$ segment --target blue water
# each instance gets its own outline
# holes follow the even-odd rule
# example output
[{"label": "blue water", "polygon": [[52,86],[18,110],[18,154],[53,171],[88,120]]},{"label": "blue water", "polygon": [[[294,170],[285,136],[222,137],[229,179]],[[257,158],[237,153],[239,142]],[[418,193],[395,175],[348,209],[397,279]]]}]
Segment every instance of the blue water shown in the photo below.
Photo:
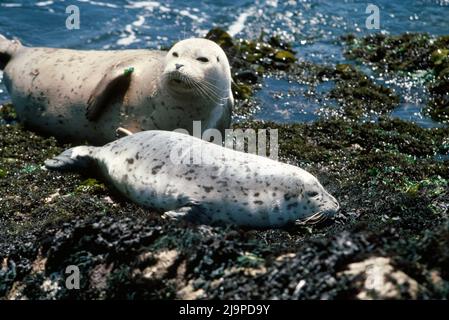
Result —
[{"label": "blue water", "polygon": [[[278,34],[287,40],[293,42],[299,59],[330,64],[345,62],[339,36],[349,33],[362,34],[380,31],[389,34],[397,34],[405,32],[427,32],[434,35],[449,34],[449,0],[394,1],[390,0],[368,1],[278,1],[274,0],[204,1],[143,1],[129,0],[107,1],[101,0],[55,1],[34,1],[0,0],[0,33],[8,37],[18,37],[25,45],[89,49],[163,48],[178,40],[195,36],[202,36],[212,27],[219,26],[240,37],[255,38],[262,32]],[[319,114],[332,112],[333,103],[305,97],[306,88],[299,84],[293,84],[281,79],[267,79],[257,95],[261,105],[254,115],[255,119],[274,120],[282,122],[303,121],[313,121]],[[403,98],[400,106],[393,112],[394,116],[417,122],[425,127],[434,126],[434,122],[422,115],[421,110],[425,103],[419,83],[408,79],[385,79],[380,75],[374,75],[375,81],[386,82],[398,90]],[[365,26],[367,3],[375,3],[380,9],[380,30],[368,30]],[[68,30],[65,26],[67,15],[64,9],[72,3],[80,8],[81,21],[80,30]],[[7,101],[9,97],[2,84],[0,74],[0,102]]]}]

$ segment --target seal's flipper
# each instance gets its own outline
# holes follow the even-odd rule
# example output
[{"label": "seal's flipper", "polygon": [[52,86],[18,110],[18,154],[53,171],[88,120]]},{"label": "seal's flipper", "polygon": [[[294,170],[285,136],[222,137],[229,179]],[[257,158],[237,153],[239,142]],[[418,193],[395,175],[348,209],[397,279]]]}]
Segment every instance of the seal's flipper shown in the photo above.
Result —
[{"label": "seal's flipper", "polygon": [[116,133],[117,137],[120,137],[127,136],[135,134],[129,130],[122,127],[120,127],[116,129]]},{"label": "seal's flipper", "polygon": [[192,210],[192,207],[181,207],[181,208],[174,210],[166,211],[162,216],[162,217],[167,218],[178,220],[179,219],[183,219],[187,218],[189,214]]},{"label": "seal's flipper", "polygon": [[93,152],[94,154],[95,147],[83,146],[72,148],[65,151],[59,155],[51,159],[46,160],[44,163],[46,168],[50,170],[65,171],[87,168],[91,165],[92,157]]},{"label": "seal's flipper", "polygon": [[177,220],[182,219],[186,221],[198,223],[207,223],[207,217],[204,210],[198,202],[193,201],[186,204],[186,205],[174,210],[167,211],[161,216],[164,218],[168,218]]},{"label": "seal's flipper", "polygon": [[87,105],[86,116],[88,120],[93,121],[97,120],[108,105],[108,104],[116,99],[122,98],[128,89],[131,81],[131,75],[134,69],[132,68],[123,68],[117,65],[112,72],[105,74],[101,81],[100,81],[91,94],[88,100]]}]

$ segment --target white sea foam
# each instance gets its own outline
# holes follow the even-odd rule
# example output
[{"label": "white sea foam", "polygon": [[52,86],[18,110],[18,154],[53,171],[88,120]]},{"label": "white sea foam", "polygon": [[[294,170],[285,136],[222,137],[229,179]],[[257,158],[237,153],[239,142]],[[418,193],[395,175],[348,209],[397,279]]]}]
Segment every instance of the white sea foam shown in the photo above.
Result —
[{"label": "white sea foam", "polygon": [[87,0],[76,0],[79,2],[88,3],[93,5],[106,7],[113,8],[118,8],[120,7],[114,4],[103,2]]},{"label": "white sea foam", "polygon": [[158,2],[154,1],[136,1],[138,2],[133,2],[128,5],[125,6],[125,8],[132,9],[143,9],[147,11],[153,12],[156,7],[160,12],[167,13],[165,12],[169,12],[172,10],[168,7],[163,5]]},{"label": "white sea foam", "polygon": [[149,11],[153,11],[155,7],[156,8],[160,6],[161,6],[159,2],[153,1],[136,1],[129,4],[124,7],[128,8],[141,9],[145,9]]},{"label": "white sea foam", "polygon": [[4,3],[0,4],[0,6],[5,7],[10,7],[8,8],[16,7],[20,7],[23,5],[20,3]]},{"label": "white sea foam", "polygon": [[237,19],[228,29],[228,33],[232,36],[234,36],[239,33],[244,29],[247,18],[255,13],[255,8],[251,7],[246,10],[239,15]]},{"label": "white sea foam", "polygon": [[187,10],[183,9],[185,10],[180,10],[179,13],[180,15],[185,16],[195,21],[200,22],[200,23],[204,21],[204,19],[196,15],[191,13]]},{"label": "white sea foam", "polygon": [[136,34],[131,24],[127,25],[126,24],[124,36],[117,40],[116,44],[119,45],[123,46],[127,46],[134,43],[140,42],[139,38],[138,40]]},{"label": "white sea foam", "polygon": [[138,16],[138,20],[134,21],[132,24],[133,26],[138,27],[142,26],[143,25],[145,21],[145,17],[140,15]]},{"label": "white sea foam", "polygon": [[46,6],[50,5],[54,3],[54,1],[41,1],[34,4],[37,6]]}]

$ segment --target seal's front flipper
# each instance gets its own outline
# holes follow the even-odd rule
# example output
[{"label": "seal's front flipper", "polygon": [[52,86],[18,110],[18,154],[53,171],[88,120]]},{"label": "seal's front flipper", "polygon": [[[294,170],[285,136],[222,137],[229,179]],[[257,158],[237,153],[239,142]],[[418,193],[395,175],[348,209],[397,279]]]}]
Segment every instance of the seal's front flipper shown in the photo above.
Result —
[{"label": "seal's front flipper", "polygon": [[92,157],[95,151],[95,147],[83,146],[72,148],[65,151],[59,155],[51,159],[46,160],[44,163],[46,168],[50,170],[64,171],[82,169],[87,168],[91,165]]},{"label": "seal's front flipper", "polygon": [[120,127],[116,129],[116,133],[117,137],[120,137],[127,136],[135,134],[129,130],[122,127]]},{"label": "seal's front flipper", "polygon": [[176,219],[174,220],[182,219],[186,221],[197,223],[207,223],[207,217],[204,210],[199,203],[195,202],[190,202],[184,206],[177,209],[165,212],[162,216],[163,218]]},{"label": "seal's front flipper", "polygon": [[106,74],[94,89],[89,98],[87,103],[86,118],[91,121],[96,121],[109,104],[110,103],[115,100],[123,97],[128,89],[131,81],[131,75],[135,68],[123,68],[120,64],[112,71]]},{"label": "seal's front flipper", "polygon": [[175,210],[166,211],[162,216],[164,218],[168,218],[176,220],[180,219],[184,219],[188,217],[189,213],[192,211],[192,207],[182,207]]}]

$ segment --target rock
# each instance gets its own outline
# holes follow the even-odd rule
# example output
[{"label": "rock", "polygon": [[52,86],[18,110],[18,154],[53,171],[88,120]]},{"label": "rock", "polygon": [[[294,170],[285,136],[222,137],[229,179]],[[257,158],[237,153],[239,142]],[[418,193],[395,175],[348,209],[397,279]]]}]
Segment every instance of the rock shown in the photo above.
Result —
[{"label": "rock", "polygon": [[235,73],[235,78],[242,81],[252,83],[252,84],[257,83],[259,78],[256,72],[251,70],[243,70]]},{"label": "rock", "polygon": [[218,28],[212,28],[207,34],[205,38],[215,42],[219,45],[224,48],[230,48],[234,46],[234,43],[232,38],[227,32],[222,29]]},{"label": "rock", "polygon": [[193,280],[190,280],[188,284],[186,286],[176,292],[179,298],[179,299],[186,300],[193,300],[198,299],[204,294],[204,290],[200,288],[196,290],[193,285]]},{"label": "rock", "polygon": [[360,262],[349,264],[347,270],[339,274],[354,276],[358,279],[364,279],[362,280],[356,280],[359,292],[356,297],[359,299],[365,300],[378,299],[400,299],[407,298],[416,299],[418,296],[418,292],[419,286],[416,280],[413,279],[403,272],[393,267],[389,258],[381,257],[372,257]]},{"label": "rock", "polygon": [[284,50],[280,50],[275,53],[275,57],[274,58],[279,61],[285,62],[292,63],[296,61],[296,57],[295,56],[292,52]]},{"label": "rock", "polygon": [[98,264],[89,272],[89,276],[90,286],[95,289],[99,290],[103,290],[107,288],[108,283],[107,282],[107,278],[109,274],[113,269],[113,264],[108,265],[104,264]]},{"label": "rock", "polygon": [[401,74],[421,72],[430,76],[424,78],[424,82],[429,90],[430,96],[428,100],[428,105],[425,112],[431,116],[434,120],[444,122],[449,121],[449,98],[447,93],[447,89],[449,85],[449,76],[446,75],[449,69],[449,43],[448,36],[442,36],[434,37],[424,33],[408,34],[386,36],[381,34],[369,35],[360,39],[353,36],[343,38],[347,45],[345,54],[348,58],[360,60],[375,66],[378,70]]},{"label": "rock", "polygon": [[176,250],[169,250],[167,251],[161,251],[153,255],[157,262],[153,265],[144,269],[142,272],[142,277],[146,279],[153,280],[160,280],[164,278],[175,265],[177,261],[180,253]]},{"label": "rock", "polygon": [[275,261],[282,262],[285,260],[291,259],[295,258],[296,254],[294,253],[285,253],[287,254],[283,254],[277,257],[276,257]]}]

